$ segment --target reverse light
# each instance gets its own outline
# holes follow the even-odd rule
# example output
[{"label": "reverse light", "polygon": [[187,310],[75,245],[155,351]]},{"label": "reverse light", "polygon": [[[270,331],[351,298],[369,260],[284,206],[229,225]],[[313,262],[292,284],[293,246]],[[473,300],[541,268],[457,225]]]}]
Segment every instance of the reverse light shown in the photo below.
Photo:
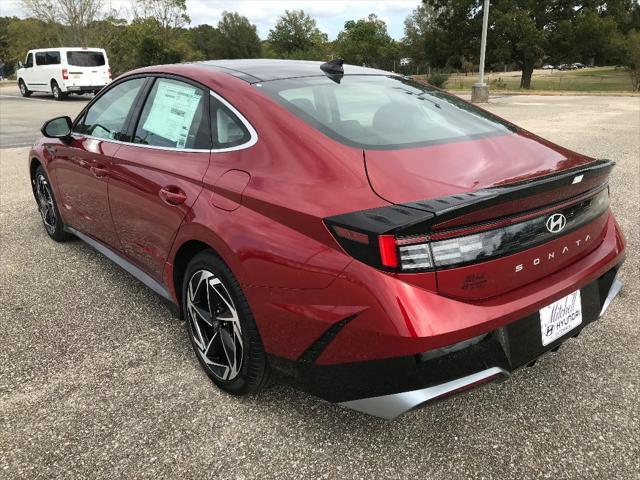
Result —
[{"label": "reverse light", "polygon": [[66,69],[62,69],[62,76],[63,80],[67,80],[69,79],[68,70]]}]

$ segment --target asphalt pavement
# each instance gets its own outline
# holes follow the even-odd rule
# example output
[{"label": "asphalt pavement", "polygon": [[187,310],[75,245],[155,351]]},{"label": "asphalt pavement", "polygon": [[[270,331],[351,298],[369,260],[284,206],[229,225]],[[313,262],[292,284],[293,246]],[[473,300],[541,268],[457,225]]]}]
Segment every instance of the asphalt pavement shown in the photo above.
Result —
[{"label": "asphalt pavement", "polygon": [[74,118],[94,95],[89,94],[83,95],[70,95],[63,101],[55,101],[52,95],[43,93],[33,93],[31,97],[22,97],[16,85],[1,85],[0,90],[0,148],[8,148],[30,146],[39,135],[39,131],[44,121],[57,116],[66,115]]},{"label": "asphalt pavement", "polygon": [[[543,358],[532,368],[519,369],[507,382],[489,385],[389,421],[374,418],[321,401],[278,381],[258,397],[234,398],[216,389],[199,367],[188,341],[185,324],[176,319],[154,293],[79,240],[57,245],[48,239],[40,221],[26,175],[27,148],[0,149],[0,471],[1,479],[78,478],[238,478],[340,478],[501,479],[505,478],[640,479],[640,359],[640,251],[640,97],[569,97],[513,96],[494,99],[488,109],[559,144],[596,157],[610,158],[618,162],[611,179],[612,207],[629,241],[628,257],[621,273],[624,288],[605,316],[555,352]],[[55,102],[46,98],[14,99],[0,89],[1,143],[4,147],[31,141],[46,118],[79,111],[84,101]]]}]

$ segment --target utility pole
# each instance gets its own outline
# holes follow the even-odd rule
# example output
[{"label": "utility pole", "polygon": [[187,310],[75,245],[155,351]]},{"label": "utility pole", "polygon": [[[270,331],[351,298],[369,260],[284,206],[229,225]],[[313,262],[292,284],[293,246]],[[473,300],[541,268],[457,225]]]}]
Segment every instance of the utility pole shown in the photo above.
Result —
[{"label": "utility pole", "polygon": [[471,101],[475,103],[487,103],[489,100],[489,90],[487,85],[484,81],[485,53],[486,51],[486,42],[488,26],[489,0],[484,0],[483,11],[483,18],[481,42],[480,60],[479,69],[479,82],[472,86],[472,96]]}]

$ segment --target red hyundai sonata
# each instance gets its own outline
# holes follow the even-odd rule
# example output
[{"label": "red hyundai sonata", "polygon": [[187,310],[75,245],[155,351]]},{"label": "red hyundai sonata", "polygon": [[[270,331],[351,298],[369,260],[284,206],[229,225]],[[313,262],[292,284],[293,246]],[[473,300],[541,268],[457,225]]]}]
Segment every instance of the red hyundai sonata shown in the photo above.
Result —
[{"label": "red hyundai sonata", "polygon": [[97,249],[178,308],[199,362],[216,385],[235,396],[263,389],[273,369],[290,376],[303,389],[327,400],[388,419],[426,403],[486,383],[504,379],[516,368],[530,364],[600,317],[621,287],[615,276],[624,258],[625,240],[609,207],[609,176],[614,163],[571,152],[440,90],[388,72],[330,62],[231,60],[143,68],[120,77],[94,98],[74,121],[65,116],[48,121],[29,156],[30,177],[45,229],[56,242],[75,235]]}]

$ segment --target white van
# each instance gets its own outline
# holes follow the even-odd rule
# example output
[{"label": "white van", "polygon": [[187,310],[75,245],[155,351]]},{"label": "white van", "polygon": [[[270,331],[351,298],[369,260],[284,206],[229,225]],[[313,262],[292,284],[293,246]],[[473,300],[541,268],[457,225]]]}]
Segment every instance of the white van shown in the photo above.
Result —
[{"label": "white van", "polygon": [[27,97],[34,92],[43,92],[52,93],[56,100],[61,100],[69,93],[82,94],[88,92],[96,93],[111,81],[111,74],[105,49],[80,47],[82,48],[58,48],[30,50],[27,54],[24,63],[20,63],[17,72],[17,80],[22,96]]}]

